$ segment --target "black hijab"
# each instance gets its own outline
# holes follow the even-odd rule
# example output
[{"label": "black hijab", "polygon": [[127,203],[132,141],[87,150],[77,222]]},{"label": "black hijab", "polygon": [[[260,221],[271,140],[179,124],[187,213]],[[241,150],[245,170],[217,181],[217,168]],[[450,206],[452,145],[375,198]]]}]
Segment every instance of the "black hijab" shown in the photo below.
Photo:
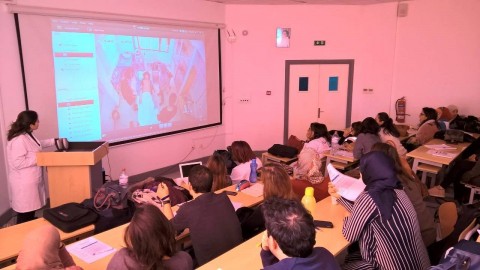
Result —
[{"label": "black hijab", "polygon": [[372,198],[378,208],[383,219],[388,220],[392,214],[392,209],[396,199],[396,195],[393,189],[401,189],[402,187],[400,182],[396,175],[394,163],[393,159],[392,159],[384,153],[379,151],[372,151],[361,157],[360,164],[360,169],[363,181],[367,187],[365,189]]}]

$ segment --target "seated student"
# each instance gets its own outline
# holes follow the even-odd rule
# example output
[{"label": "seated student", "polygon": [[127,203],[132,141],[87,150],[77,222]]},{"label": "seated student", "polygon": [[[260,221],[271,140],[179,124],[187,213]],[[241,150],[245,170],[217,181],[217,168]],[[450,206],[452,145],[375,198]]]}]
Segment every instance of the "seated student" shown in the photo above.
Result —
[{"label": "seated student", "polygon": [[294,177],[291,181],[293,190],[299,199],[304,196],[305,188],[308,187],[314,187],[314,195],[317,202],[328,196],[328,181],[324,181],[324,177],[322,171],[322,162],[318,154],[313,149],[309,148],[301,152],[298,156],[298,161],[293,164]]},{"label": "seated student", "polygon": [[249,180],[250,173],[251,169],[250,164],[252,159],[256,159],[257,169],[262,168],[262,163],[260,159],[256,157],[250,146],[247,142],[243,141],[234,141],[231,146],[232,158],[237,164],[237,166],[233,168],[230,176],[233,181],[245,180]]},{"label": "seated student", "polygon": [[17,260],[16,269],[20,270],[35,269],[48,269],[82,270],[82,268],[75,265],[75,262],[66,249],[64,244],[60,240],[60,236],[58,231],[53,225],[46,225],[33,230],[28,233],[25,238]]},{"label": "seated student", "polygon": [[156,206],[150,204],[146,204],[137,208],[133,217],[124,234],[124,240],[126,247],[119,250],[112,258],[107,267],[108,270],[153,269],[192,270],[193,266],[192,259],[189,254],[183,251],[177,251],[176,247],[175,230],[169,221]]},{"label": "seated student", "polygon": [[384,152],[373,151],[364,155],[360,161],[360,168],[362,179],[366,185],[365,189],[357,198],[353,204],[339,196],[333,184],[329,184],[329,193],[334,197],[350,212],[350,216],[345,218],[343,228],[343,235],[350,242],[358,241],[361,255],[358,259],[349,262],[343,269],[359,269],[420,270],[427,269],[430,264],[426,248],[423,242],[415,210],[406,193],[402,190],[402,186],[396,175],[394,163]]},{"label": "seated student", "polygon": [[439,123],[440,129],[441,130],[447,130],[448,128],[447,123],[448,123],[453,119],[452,115],[447,107],[439,107],[435,109],[437,113],[437,122]]},{"label": "seated student", "polygon": [[395,147],[398,153],[401,157],[406,155],[407,151],[401,143],[399,139],[400,133],[394,124],[392,118],[390,118],[388,114],[384,112],[379,112],[375,119],[380,127],[379,137],[383,143],[387,143]]},{"label": "seated student", "polygon": [[427,247],[436,241],[436,232],[433,214],[428,210],[423,198],[428,194],[424,185],[418,178],[413,176],[410,172],[412,170],[405,170],[402,165],[399,155],[394,147],[385,143],[377,143],[372,147],[372,151],[381,151],[391,158],[394,162],[396,174],[398,178],[403,186],[403,189],[409,198],[416,212],[423,241],[426,247]]},{"label": "seated student", "polygon": [[357,137],[353,151],[353,155],[355,159],[359,159],[366,153],[370,152],[371,148],[375,143],[380,142],[380,138],[378,134],[380,130],[380,127],[376,121],[371,117],[367,117],[362,121],[362,125],[361,130]]},{"label": "seated student", "polygon": [[227,170],[224,159],[222,156],[218,155],[213,155],[209,157],[209,158],[206,165],[210,170],[212,174],[213,177],[212,192],[222,189],[231,185],[232,185],[232,181],[229,175],[227,175]]},{"label": "seated student", "polygon": [[304,145],[303,150],[307,148],[311,148],[315,150],[323,158],[323,153],[330,150],[331,136],[328,131],[326,125],[319,123],[315,122],[311,123],[306,135],[308,141]]},{"label": "seated student", "polygon": [[341,144],[342,148],[348,151],[353,151],[353,150],[357,137],[361,130],[362,125],[360,121],[357,121],[352,123],[350,128],[345,129],[343,136],[340,140],[339,143]]},{"label": "seated student", "polygon": [[[215,194],[211,192],[212,188],[213,178],[209,168],[199,165],[192,168],[189,175],[189,182],[187,185],[194,199],[181,206],[174,217],[169,203],[164,203],[163,212],[167,218],[171,218],[171,222],[177,231],[182,231],[187,228],[189,229],[196,260],[200,266],[239,244],[242,242],[242,233],[240,224],[235,212],[235,210],[226,193]],[[169,192],[167,187],[163,184],[160,184],[156,193],[163,198],[168,197]]]},{"label": "seated student", "polygon": [[[277,197],[287,199],[295,199],[296,197],[295,193],[293,192],[292,185],[290,178],[287,173],[279,164],[274,163],[270,163],[261,168],[261,175],[259,181],[264,184],[263,193],[264,199],[267,199],[271,197]],[[260,206],[253,209],[243,207],[237,210],[237,214],[241,222],[242,231],[244,240],[248,239],[264,230],[265,226]]]},{"label": "seated student", "polygon": [[314,247],[316,234],[313,217],[303,206],[298,200],[288,200],[276,197],[272,197],[263,202],[262,209],[265,221],[266,229],[263,235],[261,245],[262,249],[260,253],[264,270],[270,270],[299,269],[306,270],[310,269],[335,270],[339,270],[340,268],[334,257],[329,251],[322,247]]},{"label": "seated student", "polygon": [[[440,127],[437,121],[437,113],[434,108],[424,107],[421,112],[419,116],[420,121],[418,130],[415,136],[410,138],[407,142],[416,146],[424,144],[434,138],[435,133],[439,131]],[[406,148],[410,151],[409,147]]]}]

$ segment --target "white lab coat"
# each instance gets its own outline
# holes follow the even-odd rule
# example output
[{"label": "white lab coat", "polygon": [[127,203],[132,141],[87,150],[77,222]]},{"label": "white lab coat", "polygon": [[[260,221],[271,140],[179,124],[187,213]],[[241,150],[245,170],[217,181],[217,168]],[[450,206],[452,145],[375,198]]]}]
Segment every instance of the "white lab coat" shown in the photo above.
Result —
[{"label": "white lab coat", "polygon": [[42,140],[36,140],[40,143],[40,147],[28,134],[22,134],[7,142],[7,155],[9,170],[8,183],[10,198],[10,205],[14,211],[21,213],[33,211],[41,208],[46,204],[45,183],[43,176],[43,168],[37,165],[36,153],[40,151],[43,147],[54,146],[54,139]]}]

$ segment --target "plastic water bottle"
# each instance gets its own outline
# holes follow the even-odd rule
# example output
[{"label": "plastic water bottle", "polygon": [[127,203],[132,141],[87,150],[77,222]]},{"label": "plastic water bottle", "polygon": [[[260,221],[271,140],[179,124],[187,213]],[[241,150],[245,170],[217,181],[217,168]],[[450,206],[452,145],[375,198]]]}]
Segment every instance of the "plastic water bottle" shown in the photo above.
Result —
[{"label": "plastic water bottle", "polygon": [[313,187],[306,187],[305,190],[305,194],[302,199],[301,202],[308,211],[313,215],[314,211],[315,213],[316,201],[314,197],[314,191]]},{"label": "plastic water bottle", "polygon": [[127,170],[123,169],[119,177],[119,185],[123,187],[126,187],[128,184],[128,174],[127,176],[126,171]]},{"label": "plastic water bottle", "polygon": [[249,180],[251,183],[255,183],[257,180],[257,167],[256,158],[255,158],[251,160],[250,167],[251,171],[250,172]]},{"label": "plastic water bottle", "polygon": [[340,137],[337,132],[336,130],[331,139],[331,152],[334,156],[336,154],[339,148],[339,143]]}]

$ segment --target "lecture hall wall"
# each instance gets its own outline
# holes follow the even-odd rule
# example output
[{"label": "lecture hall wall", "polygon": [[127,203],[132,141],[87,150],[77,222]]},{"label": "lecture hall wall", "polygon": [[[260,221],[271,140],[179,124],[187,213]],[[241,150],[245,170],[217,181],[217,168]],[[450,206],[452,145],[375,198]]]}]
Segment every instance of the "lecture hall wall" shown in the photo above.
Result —
[{"label": "lecture hall wall", "polygon": [[[217,148],[222,148],[233,140],[242,139],[248,141],[255,150],[267,149],[274,143],[282,142],[283,135],[285,60],[322,59],[355,59],[353,94],[352,120],[359,120],[383,110],[394,115],[394,101],[404,95],[407,99],[407,123],[413,124],[418,121],[418,114],[422,106],[435,107],[454,103],[460,107],[461,113],[480,115],[480,109],[477,105],[480,95],[480,32],[476,29],[480,22],[480,0],[418,0],[408,1],[408,16],[401,18],[396,17],[397,3],[361,6],[225,6],[200,0],[136,1],[123,1],[121,5],[115,5],[118,1],[67,1],[53,0],[38,1],[30,0],[18,0],[17,4],[40,5],[68,9],[75,9],[224,23],[229,31],[233,29],[238,37],[234,43],[227,42],[223,30],[224,126],[124,146],[112,147],[110,152],[111,174],[116,177],[124,166],[132,175],[176,163],[186,156],[194,143],[208,145],[205,149],[196,149],[188,156],[187,160],[208,155]],[[2,9],[0,16],[0,100],[1,151],[6,142],[5,135],[8,125],[24,107],[14,28],[10,15]],[[275,49],[275,27],[287,27],[292,29],[291,47],[287,49]],[[6,168],[3,154],[0,158],[0,194],[6,194]],[[9,208],[6,196],[0,196],[0,214]],[[313,40],[326,40],[327,47],[313,47]],[[373,94],[363,94],[362,88],[373,88]],[[242,105],[239,100],[247,96],[251,102]],[[248,30],[248,35],[242,36],[242,30]],[[266,96],[265,91],[273,91],[271,96]]]}]

